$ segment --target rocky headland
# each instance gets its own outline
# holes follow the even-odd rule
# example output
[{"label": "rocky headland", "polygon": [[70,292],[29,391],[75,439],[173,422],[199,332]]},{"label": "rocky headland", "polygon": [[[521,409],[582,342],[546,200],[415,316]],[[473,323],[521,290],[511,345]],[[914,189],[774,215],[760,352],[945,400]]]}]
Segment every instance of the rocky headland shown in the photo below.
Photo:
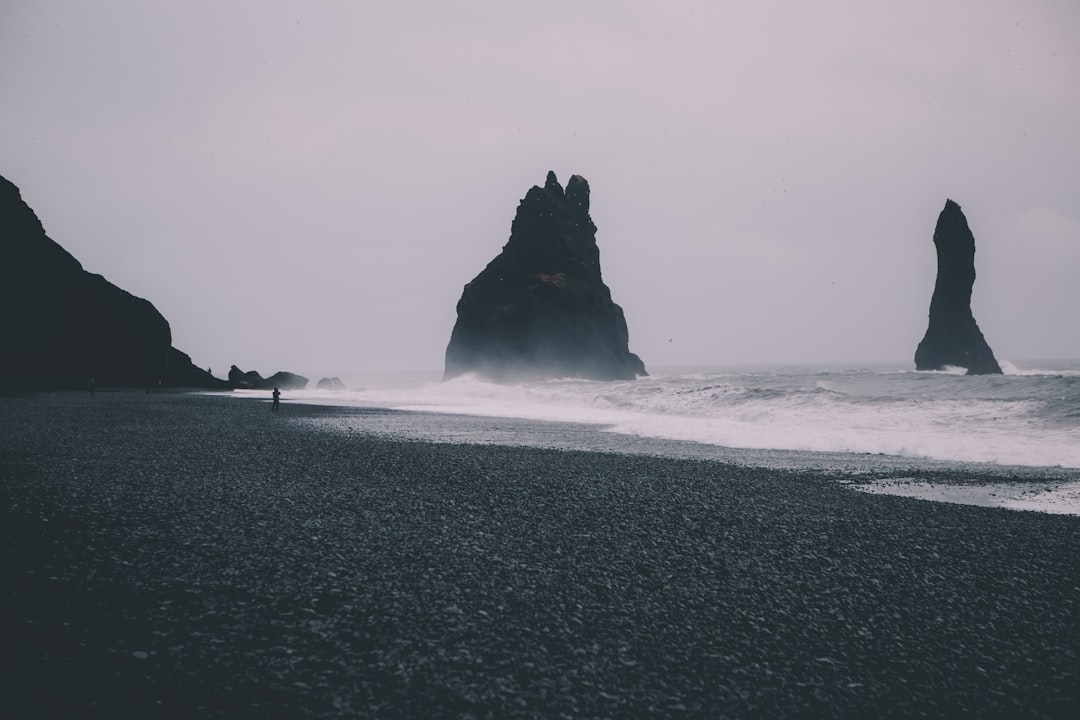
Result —
[{"label": "rocky headland", "polygon": [[170,325],[150,302],[122,290],[100,275],[85,271],[80,263],[47,235],[39,218],[23,200],[19,189],[7,179],[0,177],[0,306],[0,331],[5,339],[0,348],[0,387],[11,389],[82,388],[92,379],[97,385],[147,387],[165,384],[201,387],[224,387],[224,383],[194,365],[186,354],[172,347]]},{"label": "rocky headland", "polygon": [[1003,373],[973,316],[971,308],[971,294],[976,275],[974,265],[975,241],[966,219],[959,205],[949,198],[939,216],[933,238],[936,248],[938,263],[936,282],[929,311],[929,327],[915,354],[916,370],[940,370],[948,366],[965,367],[969,375]]},{"label": "rocky headland", "polygon": [[47,235],[42,222],[24,201],[18,187],[0,175],[0,337],[0,390],[79,389],[92,384],[102,387],[189,387],[209,389],[272,388],[303,389],[308,379],[284,371],[264,380],[261,376],[222,380],[194,364],[189,355],[171,346],[171,326],[151,302],[128,293],[97,274],[87,272],[75,258]]},{"label": "rocky headland", "polygon": [[590,192],[588,182],[582,176],[572,175],[564,191],[553,172],[548,173],[544,187],[532,186],[518,207],[509,239],[499,255],[465,287],[457,306],[457,318],[445,356],[445,380],[470,372],[495,381],[552,377],[571,377],[602,380],[630,379],[647,374],[640,358],[629,351],[627,325],[622,308],[611,300],[611,292],[602,279],[595,226],[589,214]]}]

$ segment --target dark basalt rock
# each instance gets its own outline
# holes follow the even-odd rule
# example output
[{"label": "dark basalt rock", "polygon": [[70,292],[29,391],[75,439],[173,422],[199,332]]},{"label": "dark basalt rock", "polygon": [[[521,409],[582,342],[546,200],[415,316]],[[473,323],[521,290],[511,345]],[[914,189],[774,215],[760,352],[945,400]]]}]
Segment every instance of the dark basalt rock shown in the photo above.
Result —
[{"label": "dark basalt rock", "polygon": [[267,378],[265,387],[293,390],[302,390],[306,388],[309,382],[308,378],[286,371],[279,371]]},{"label": "dark basalt rock", "polygon": [[149,301],[131,295],[97,275],[85,271],[79,262],[46,234],[41,221],[21,197],[18,187],[0,176],[0,379],[1,388],[23,390],[84,388],[92,378],[96,386],[143,387],[169,385],[220,388],[226,384],[193,365],[188,356],[172,347],[170,325]]},{"label": "dark basalt rock", "polygon": [[975,243],[966,219],[959,205],[949,199],[939,216],[933,239],[936,247],[938,262],[937,277],[929,312],[929,327],[915,354],[916,370],[940,370],[948,366],[966,367],[968,375],[985,374],[1001,374],[1002,370],[977,325],[971,310],[971,294],[976,275],[974,265]]},{"label": "dark basalt rock", "polygon": [[236,365],[231,365],[227,378],[229,383],[233,388],[244,389],[252,389],[262,387],[266,380],[256,371],[251,371],[245,372],[239,369]]},{"label": "dark basalt rock", "polygon": [[346,387],[339,377],[330,377],[328,378],[323,378],[318,381],[316,385],[317,389],[338,391],[342,391],[346,390]]},{"label": "dark basalt rock", "polygon": [[209,371],[196,366],[188,355],[175,348],[170,348],[167,368],[164,380],[165,384],[175,387],[188,387],[212,389],[228,389],[228,383],[213,376]]},{"label": "dark basalt rock", "polygon": [[229,369],[228,380],[230,387],[241,389],[271,389],[276,388],[281,389],[300,390],[305,389],[309,381],[308,378],[292,373],[284,371],[280,371],[265,379],[255,370],[244,372],[234,365]]},{"label": "dark basalt rock", "polygon": [[533,186],[519,204],[509,239],[499,255],[465,287],[457,308],[458,315],[446,353],[444,380],[469,372],[497,381],[552,377],[573,377],[604,380],[629,379],[647,374],[641,360],[628,350],[628,331],[622,308],[613,302],[601,274],[595,227],[589,214],[589,185],[582,176],[571,176],[564,193],[554,173],[549,171],[544,188]]}]

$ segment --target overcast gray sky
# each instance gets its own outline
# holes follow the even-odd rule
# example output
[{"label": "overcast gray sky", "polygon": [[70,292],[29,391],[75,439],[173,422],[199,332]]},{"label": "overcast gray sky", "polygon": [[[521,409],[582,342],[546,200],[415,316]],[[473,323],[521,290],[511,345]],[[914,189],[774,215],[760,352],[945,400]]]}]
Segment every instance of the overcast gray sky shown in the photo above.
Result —
[{"label": "overcast gray sky", "polygon": [[698,2],[351,2],[189,2],[4,0],[0,5],[0,173],[19,186],[50,234],[89,270],[154,303],[170,322],[175,345],[222,376],[230,363],[262,372],[441,367],[462,288],[502,249],[519,199],[551,169],[565,182],[575,172],[589,179],[604,277],[628,319],[631,347],[651,367],[676,364],[899,361],[909,363],[925,330],[936,265],[931,232],[948,197],[962,205],[977,240],[974,316],[1000,360],[1080,355],[1080,2]]}]

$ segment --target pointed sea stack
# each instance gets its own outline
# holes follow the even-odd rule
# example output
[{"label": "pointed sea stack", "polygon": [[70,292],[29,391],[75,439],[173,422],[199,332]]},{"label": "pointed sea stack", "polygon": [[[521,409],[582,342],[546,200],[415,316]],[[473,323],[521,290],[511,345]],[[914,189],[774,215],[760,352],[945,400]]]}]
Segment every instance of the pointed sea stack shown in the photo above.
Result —
[{"label": "pointed sea stack", "polygon": [[595,226],[589,214],[589,185],[582,176],[572,175],[564,192],[554,173],[549,171],[544,188],[533,186],[519,204],[509,239],[499,255],[465,287],[457,308],[458,315],[446,353],[444,381],[471,371],[493,381],[563,377],[605,380],[630,379],[647,374],[641,360],[628,350],[628,332],[623,310],[612,301],[610,290],[602,281]]},{"label": "pointed sea stack", "polygon": [[987,374],[1001,374],[1002,370],[977,325],[971,310],[971,295],[976,274],[974,266],[975,242],[960,205],[949,199],[939,216],[933,239],[936,247],[938,266],[936,281],[929,312],[929,327],[915,354],[916,370],[940,370],[948,366],[966,367],[968,375]]}]

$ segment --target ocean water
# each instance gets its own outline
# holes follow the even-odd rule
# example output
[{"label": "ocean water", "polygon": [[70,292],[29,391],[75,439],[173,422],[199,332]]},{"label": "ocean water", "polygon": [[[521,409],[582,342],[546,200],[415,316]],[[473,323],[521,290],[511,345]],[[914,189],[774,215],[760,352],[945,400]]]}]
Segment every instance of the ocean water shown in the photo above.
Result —
[{"label": "ocean water", "polygon": [[[767,464],[821,466],[827,458],[841,458],[845,467],[861,458],[875,467],[911,464],[1018,467],[1065,470],[1065,477],[1080,477],[1071,470],[1080,469],[1080,360],[1003,363],[1005,375],[968,377],[961,371],[923,372],[892,365],[840,366],[811,365],[668,369],[634,381],[616,382],[558,380],[498,386],[467,375],[448,382],[380,382],[358,387],[363,378],[346,377],[347,391],[289,391],[285,400],[331,405],[414,411],[413,420],[394,420],[402,434],[463,442],[501,441],[589,449],[607,449],[701,455],[710,447],[723,457]],[[477,418],[514,419],[514,424],[477,422]]]}]

